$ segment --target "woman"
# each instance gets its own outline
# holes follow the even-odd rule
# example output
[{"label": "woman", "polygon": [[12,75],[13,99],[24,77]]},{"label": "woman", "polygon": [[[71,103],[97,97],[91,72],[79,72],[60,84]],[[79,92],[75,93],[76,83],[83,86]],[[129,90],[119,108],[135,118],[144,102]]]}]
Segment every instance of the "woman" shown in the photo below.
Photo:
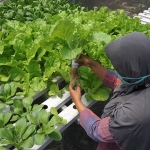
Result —
[{"label": "woman", "polygon": [[101,119],[97,116],[81,102],[81,98],[80,85],[74,91],[71,84],[69,87],[70,94],[80,114],[80,123],[90,137],[95,140],[99,142],[97,149],[98,150],[150,150],[150,133],[149,135],[150,127],[150,63],[150,40],[147,36],[142,33],[137,32],[133,32],[122,37],[112,42],[105,47],[106,54],[111,61],[114,67],[117,72],[117,75],[115,72],[108,70],[92,59],[86,56],[82,56],[76,61],[81,65],[90,67],[95,74],[102,80],[105,85],[113,89],[113,95],[108,103],[105,107]]}]

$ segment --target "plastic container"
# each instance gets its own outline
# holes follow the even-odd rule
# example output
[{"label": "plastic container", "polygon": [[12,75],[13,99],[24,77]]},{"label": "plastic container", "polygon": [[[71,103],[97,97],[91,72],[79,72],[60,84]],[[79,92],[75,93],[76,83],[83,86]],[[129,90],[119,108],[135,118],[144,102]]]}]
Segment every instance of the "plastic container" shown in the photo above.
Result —
[{"label": "plastic container", "polygon": [[73,59],[72,62],[72,68],[78,68],[79,64],[75,62],[77,60]]}]

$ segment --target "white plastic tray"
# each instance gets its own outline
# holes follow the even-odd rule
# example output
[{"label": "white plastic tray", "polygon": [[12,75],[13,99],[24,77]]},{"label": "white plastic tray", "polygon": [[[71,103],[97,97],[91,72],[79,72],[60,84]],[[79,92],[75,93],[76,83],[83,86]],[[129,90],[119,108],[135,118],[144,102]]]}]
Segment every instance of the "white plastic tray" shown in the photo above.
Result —
[{"label": "white plastic tray", "polygon": [[146,23],[150,24],[150,7],[148,10],[144,10],[143,13],[139,13],[138,16],[138,18],[140,18],[142,24],[148,24]]}]

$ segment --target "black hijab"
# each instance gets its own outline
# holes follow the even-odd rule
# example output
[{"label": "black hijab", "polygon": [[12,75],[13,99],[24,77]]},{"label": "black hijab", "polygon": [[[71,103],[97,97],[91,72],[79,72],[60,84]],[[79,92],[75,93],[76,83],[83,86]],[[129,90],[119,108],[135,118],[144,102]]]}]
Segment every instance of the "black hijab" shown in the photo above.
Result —
[{"label": "black hijab", "polygon": [[[137,84],[127,85],[122,82],[114,89],[113,95],[109,103],[105,106],[104,111],[102,117],[110,116],[111,118],[109,125],[110,132],[118,145],[122,150],[150,150],[150,141],[149,143],[150,135],[148,132],[150,131],[150,90],[149,86],[150,81],[150,77],[148,77]],[[112,42],[105,47],[105,50],[107,55],[111,61],[115,69],[120,75],[124,77],[137,78],[145,76],[150,74],[150,40],[147,36],[142,33],[137,32],[133,32],[122,37]],[[131,83],[137,80],[125,80]]]}]

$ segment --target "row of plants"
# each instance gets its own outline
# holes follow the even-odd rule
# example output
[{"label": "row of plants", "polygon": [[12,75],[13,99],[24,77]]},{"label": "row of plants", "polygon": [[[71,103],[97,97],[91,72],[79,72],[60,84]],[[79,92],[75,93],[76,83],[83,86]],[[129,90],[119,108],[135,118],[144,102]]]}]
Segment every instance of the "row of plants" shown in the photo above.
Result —
[{"label": "row of plants", "polygon": [[[0,89],[0,145],[1,143],[0,149],[4,150],[8,149],[6,145],[11,145],[20,150],[24,148],[31,148],[34,144],[41,145],[43,144],[46,137],[48,137],[54,140],[58,141],[62,139],[61,133],[54,126],[61,124],[65,124],[68,122],[66,120],[59,116],[57,110],[53,107],[49,110],[44,108],[46,107],[41,104],[33,104],[33,96],[35,92],[39,92],[43,90],[51,85],[50,95],[55,95],[56,93],[61,96],[64,90],[59,90],[58,85],[55,85],[52,80],[55,75],[52,77],[47,72],[47,77],[43,76],[43,68],[45,71],[41,58],[45,52],[38,46],[40,42],[48,33],[51,26],[45,21],[48,16],[50,18],[57,14],[64,11],[67,15],[72,14],[77,11],[85,10],[85,8],[74,5],[66,0],[24,0],[11,0],[0,3],[0,26],[1,24],[0,33],[0,56],[2,59],[0,63],[1,72],[0,79],[1,86]],[[36,55],[38,49],[39,56]],[[32,89],[30,85],[32,79]],[[31,57],[28,60],[27,57]],[[50,61],[46,65],[48,66]],[[11,43],[16,43],[15,45]],[[32,90],[33,86],[35,88]],[[26,51],[28,48],[28,52]]]},{"label": "row of plants", "polygon": [[67,123],[67,121],[60,116],[58,116],[58,112],[55,107],[51,107],[49,110],[45,105],[41,104],[33,104],[33,97],[16,96],[17,90],[17,86],[12,82],[10,83],[6,83],[1,91],[0,96],[0,145],[1,143],[0,149],[3,150],[8,150],[7,145],[13,145],[17,150],[21,150],[23,148],[30,148],[34,146],[34,144],[41,145],[44,143],[46,137],[48,137],[53,140],[58,141],[62,139],[61,133],[56,129],[55,130],[55,125],[59,125],[60,124],[62,125]]},{"label": "row of plants", "polygon": [[[16,85],[19,90],[16,94],[18,95],[31,96],[47,87],[49,87],[53,92],[48,93],[54,95],[58,90],[57,85],[53,84],[52,79],[57,76],[61,76],[68,84],[70,79],[68,75],[70,70],[71,60],[75,58],[82,53],[88,55],[99,62],[107,68],[112,70],[113,68],[104,51],[104,46],[111,41],[130,32],[137,31],[141,31],[149,36],[149,25],[143,25],[138,18],[131,18],[126,15],[123,10],[109,11],[105,6],[99,10],[95,8],[94,10],[87,12],[82,11],[69,14],[64,11],[61,13],[52,17],[48,17],[44,20],[42,19],[37,19],[31,22],[24,23],[14,20],[8,21],[3,24],[3,28],[0,32],[1,43],[0,50],[0,79],[1,85],[12,82]],[[95,75],[87,68],[81,67],[79,70],[81,86],[88,94],[88,100],[92,99],[99,100],[106,100],[108,97],[109,90],[106,89]],[[93,81],[91,84],[91,77]]]},{"label": "row of plants", "polygon": [[[42,104],[38,105],[39,104],[35,104],[32,106],[33,99],[29,97],[21,99],[14,98],[13,102],[13,106],[12,104],[7,110],[9,109],[9,111],[5,113],[0,112],[0,144],[3,145],[12,144],[17,150],[21,150],[23,148],[29,148],[33,147],[34,144],[41,145],[43,144],[45,139],[47,136],[52,139],[58,141],[62,139],[61,133],[56,129],[55,129],[54,125],[59,124],[66,124],[66,120],[59,116],[57,110],[53,107],[48,111],[44,109]],[[6,150],[9,149],[5,146],[0,146],[0,150]]]},{"label": "row of plants", "polygon": [[[39,5],[43,15],[28,20],[26,16],[22,16],[24,20],[17,19],[15,14],[8,18],[2,17],[6,20],[2,22],[0,33],[0,81],[1,85],[0,96],[0,144],[12,144],[19,150],[26,147],[31,148],[35,142],[37,145],[43,144],[46,135],[55,140],[61,140],[61,134],[55,128],[55,124],[65,124],[66,120],[58,116],[57,110],[53,108],[47,112],[42,105],[33,105],[33,101],[32,96],[36,93],[41,91],[48,87],[51,90],[48,92],[49,96],[57,95],[62,96],[64,89],[60,90],[57,84],[53,83],[52,79],[60,75],[68,84],[70,82],[70,78],[69,74],[71,66],[71,60],[77,58],[81,54],[87,55],[99,62],[108,69],[113,69],[111,62],[107,57],[104,50],[104,46],[108,43],[128,33],[135,31],[141,31],[150,37],[150,26],[141,24],[139,18],[131,18],[127,16],[123,10],[109,11],[107,7],[103,7],[99,9],[95,7],[94,9],[90,11],[77,5],[73,5],[68,3],[62,4],[63,0],[61,0],[61,5],[57,4],[56,0],[48,1],[28,1],[18,0],[18,7],[20,3],[24,6],[18,9],[24,11],[24,8],[33,8]],[[106,100],[109,96],[110,89],[105,87],[89,68],[85,67],[80,67],[79,70],[80,82],[81,86],[86,93],[86,97],[88,101],[95,100]],[[12,6],[16,1],[14,0],[2,5],[2,10],[4,11],[9,10],[9,5]],[[43,9],[51,7],[49,4],[58,6],[58,12],[54,8],[54,13],[50,12],[53,10],[46,11]],[[69,8],[64,8],[65,4],[69,6]],[[21,124],[25,124],[24,126],[20,128]],[[6,147],[0,147],[2,149],[6,149]],[[26,7],[26,6],[31,5],[33,6]]]},{"label": "row of plants", "polygon": [[17,20],[22,22],[26,22],[35,20],[39,18],[41,18],[43,19],[48,15],[52,16],[64,11],[68,13],[73,13],[76,11],[84,10],[88,10],[83,7],[80,7],[80,6],[76,4],[77,5],[71,4],[69,0],[55,0],[57,1],[51,0],[15,0],[11,0],[9,1],[5,1],[2,3],[0,3],[0,16],[1,20],[0,21],[0,25],[1,25],[7,20]]}]

